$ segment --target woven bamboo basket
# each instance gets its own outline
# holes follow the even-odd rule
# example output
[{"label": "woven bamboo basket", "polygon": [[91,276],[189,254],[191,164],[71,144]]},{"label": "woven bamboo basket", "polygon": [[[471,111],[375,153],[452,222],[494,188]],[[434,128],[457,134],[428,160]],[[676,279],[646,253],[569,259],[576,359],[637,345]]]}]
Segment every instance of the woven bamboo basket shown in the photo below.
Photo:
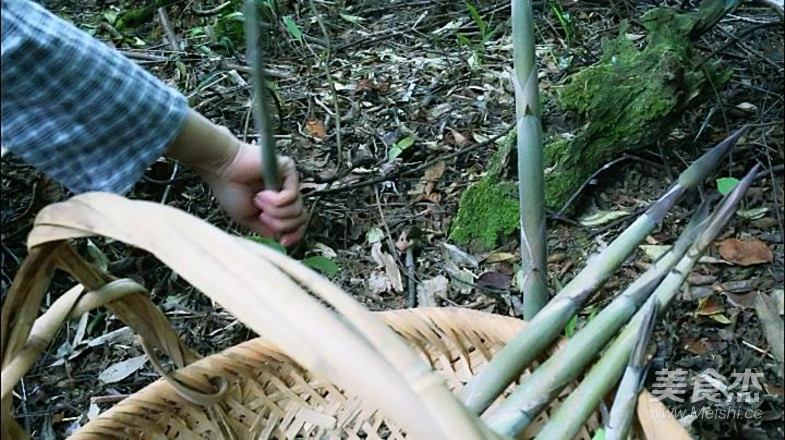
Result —
[{"label": "woven bamboo basket", "polygon": [[[28,438],[11,414],[11,392],[64,322],[97,307],[105,307],[137,332],[150,361],[162,378],[130,396],[82,427],[71,440],[116,439],[472,439],[500,439],[462,405],[453,395],[526,323],[512,318],[457,308],[425,308],[372,314],[327,280],[295,261],[261,245],[232,237],[207,223],[170,207],[93,192],[45,208],[38,216],[28,241],[29,251],[2,308],[2,439]],[[97,234],[147,250],[262,336],[205,358],[195,353],[176,335],[163,313],[149,300],[145,288],[129,279],[116,279],[82,257],[71,244],[71,240]],[[81,283],[58,298],[41,317],[35,318],[54,271],[64,270]],[[530,439],[548,418],[549,409],[518,438]],[[599,422],[595,413],[576,438],[589,439]],[[165,354],[174,366],[169,372],[159,358]]]}]

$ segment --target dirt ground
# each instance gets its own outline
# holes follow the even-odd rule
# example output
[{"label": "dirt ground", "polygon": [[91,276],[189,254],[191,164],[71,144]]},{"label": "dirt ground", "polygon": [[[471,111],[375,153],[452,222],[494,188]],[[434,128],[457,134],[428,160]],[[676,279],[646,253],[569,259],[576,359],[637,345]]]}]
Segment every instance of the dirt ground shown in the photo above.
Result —
[{"label": "dirt ground", "polygon": [[[444,247],[463,189],[481,178],[494,147],[479,144],[507,130],[514,121],[514,101],[508,72],[512,54],[508,2],[435,0],[421,1],[282,2],[267,14],[275,37],[266,48],[276,104],[274,119],[281,151],[296,158],[310,214],[309,232],[304,242],[288,253],[294,257],[326,256],[339,266],[331,278],[371,310],[397,309],[430,302],[516,315],[518,290],[515,277],[518,234],[504,237],[503,245],[491,250],[465,245],[458,252]],[[726,378],[749,369],[763,374],[759,399],[740,403],[702,402],[699,408],[761,410],[761,417],[727,419],[684,416],[682,421],[696,438],[783,438],[783,376],[753,305],[759,293],[783,297],[783,41],[781,17],[755,1],[745,2],[696,44],[698,51],[719,58],[734,75],[715,97],[684,114],[674,132],[662,134],[660,148],[637,155],[600,173],[581,193],[578,209],[568,217],[551,218],[548,224],[549,280],[554,293],[577,273],[590,254],[608,243],[670,185],[686,164],[744,123],[751,129],[715,177],[740,177],[758,161],[764,170],[718,242],[739,237],[770,249],[772,261],[751,265],[732,264],[713,246],[656,328],[648,388],[654,383],[654,369],[687,369],[690,379],[710,367]],[[251,143],[257,137],[249,113],[250,88],[238,1],[174,1],[166,7],[174,46],[154,8],[138,15],[139,5],[109,0],[43,2],[53,11],[113,46],[188,96],[190,105]],[[89,345],[85,342],[124,327],[118,320],[99,311],[68,325],[16,390],[15,413],[35,439],[58,439],[84,424],[90,416],[157,378],[149,363],[120,381],[106,384],[96,377],[110,365],[143,354],[140,345],[121,331],[108,342]],[[546,138],[558,135],[565,115],[553,102],[568,75],[599,60],[601,37],[617,35],[621,19],[630,19],[630,39],[642,32],[639,20],[644,11],[661,4],[693,10],[698,2],[562,1],[535,2],[540,75]],[[212,353],[253,337],[252,333],[150,255],[118,244],[96,240],[115,275],[134,279],[147,286],[180,333],[199,353]],[[24,241],[36,214],[44,205],[69,197],[66,191],[11,155],[2,160],[2,292],[4,296],[26,252]],[[226,218],[196,174],[164,158],[153,165],[129,196],[173,205],[237,235],[248,235]],[[713,178],[699,191],[684,198],[646,242],[651,246],[671,244],[704,195],[717,190]],[[578,317],[577,328],[643,270],[652,259],[641,249],[619,270]],[[372,249],[391,254],[401,275],[400,287],[379,265]],[[579,221],[585,214],[625,210],[623,217],[588,228]],[[44,303],[49,304],[73,282],[59,276]],[[411,136],[415,141],[391,161],[390,148]],[[694,404],[665,401],[671,410],[691,410]],[[413,236],[418,238],[408,264],[405,248]],[[421,296],[412,294],[410,285],[420,286]],[[81,327],[84,343],[73,343]]]}]

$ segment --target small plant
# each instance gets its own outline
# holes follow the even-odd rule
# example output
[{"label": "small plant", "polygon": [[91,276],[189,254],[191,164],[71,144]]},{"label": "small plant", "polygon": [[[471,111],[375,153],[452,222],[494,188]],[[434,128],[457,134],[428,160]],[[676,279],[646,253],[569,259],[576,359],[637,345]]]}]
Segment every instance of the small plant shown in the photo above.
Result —
[{"label": "small plant", "polygon": [[[332,276],[338,273],[340,269],[338,265],[330,258],[320,255],[312,255],[301,260],[302,263],[326,276]],[[257,235],[249,235],[244,238],[262,244],[286,255],[288,255],[288,250],[275,240]]]},{"label": "small plant", "polygon": [[551,6],[551,9],[565,33],[565,36],[568,42],[572,40],[575,34],[573,26],[572,27],[571,17],[569,13],[564,11],[559,4],[554,2]]},{"label": "small plant", "polygon": [[460,44],[469,48],[472,50],[472,57],[470,63],[475,67],[481,65],[484,56],[486,43],[490,41],[503,28],[501,23],[493,27],[485,21],[475,6],[468,2],[466,4],[467,11],[474,21],[480,32],[480,38],[473,41],[466,34],[458,33],[456,36]]}]

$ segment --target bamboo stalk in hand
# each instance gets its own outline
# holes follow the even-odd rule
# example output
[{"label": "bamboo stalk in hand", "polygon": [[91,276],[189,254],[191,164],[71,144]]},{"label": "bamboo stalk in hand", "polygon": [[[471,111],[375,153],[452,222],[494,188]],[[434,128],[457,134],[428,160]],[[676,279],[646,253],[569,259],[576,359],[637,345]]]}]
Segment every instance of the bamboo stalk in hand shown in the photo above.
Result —
[{"label": "bamboo stalk in hand", "polygon": [[259,134],[259,144],[261,149],[263,174],[265,183],[265,188],[279,190],[281,187],[272,125],[268,108],[268,101],[264,71],[264,58],[259,42],[259,28],[255,0],[245,0],[244,8],[247,57],[253,68],[252,77],[253,102],[255,105],[253,110],[256,127]]}]

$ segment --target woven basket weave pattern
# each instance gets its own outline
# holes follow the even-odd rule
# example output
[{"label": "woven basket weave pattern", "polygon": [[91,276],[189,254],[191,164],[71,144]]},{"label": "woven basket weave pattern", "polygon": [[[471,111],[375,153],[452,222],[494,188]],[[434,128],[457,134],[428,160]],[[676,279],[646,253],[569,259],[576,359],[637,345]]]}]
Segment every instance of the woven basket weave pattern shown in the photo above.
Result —
[{"label": "woven basket weave pattern", "polygon": [[[231,425],[233,432],[245,439],[403,439],[408,438],[394,423],[386,419],[355,396],[346,394],[325,380],[319,380],[300,368],[274,346],[262,338],[257,338],[196,362],[178,372],[179,376],[202,382],[218,374],[230,378],[230,389],[220,406],[228,417],[218,419],[203,408],[187,403],[165,381],[158,381],[127,398],[73,435],[69,440],[122,439],[184,439],[193,438],[222,439],[221,420]],[[523,321],[475,311],[454,308],[438,309],[434,308],[385,312],[377,314],[391,327],[411,343],[447,382],[450,388],[460,388],[479,369],[524,325]],[[532,437],[528,429],[520,438]],[[579,438],[591,438],[586,430]],[[537,429],[541,423],[537,423],[531,427]],[[596,418],[589,425],[596,425]]]}]

